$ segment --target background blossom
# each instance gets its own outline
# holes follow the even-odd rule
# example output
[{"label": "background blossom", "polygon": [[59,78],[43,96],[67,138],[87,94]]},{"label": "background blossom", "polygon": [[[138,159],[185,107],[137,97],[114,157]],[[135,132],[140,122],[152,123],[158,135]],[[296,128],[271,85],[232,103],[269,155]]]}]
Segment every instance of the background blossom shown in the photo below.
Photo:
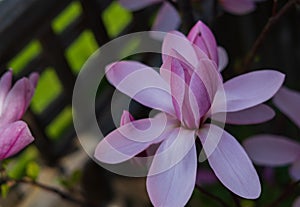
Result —
[{"label": "background blossom", "polygon": [[1,77],[0,84],[0,150],[0,158],[1,160],[9,157],[15,154],[21,150],[29,144],[34,140],[26,123],[20,120],[28,107],[30,103],[32,97],[34,93],[35,88],[37,84],[38,77],[37,73],[33,73],[27,78],[23,78],[19,80],[11,88],[12,82],[12,71],[8,71]]}]

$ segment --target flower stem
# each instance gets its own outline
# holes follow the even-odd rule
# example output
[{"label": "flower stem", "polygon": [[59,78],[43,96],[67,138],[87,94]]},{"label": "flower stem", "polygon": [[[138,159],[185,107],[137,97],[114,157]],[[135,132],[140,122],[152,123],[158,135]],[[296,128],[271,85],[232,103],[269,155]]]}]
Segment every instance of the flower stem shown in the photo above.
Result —
[{"label": "flower stem", "polygon": [[259,50],[267,36],[270,32],[273,27],[275,26],[279,19],[287,13],[292,7],[298,3],[300,3],[300,0],[289,0],[284,6],[278,13],[274,12],[274,9],[275,5],[273,8],[273,14],[269,19],[265,26],[253,45],[249,53],[245,58],[242,65],[243,66],[243,70],[245,71],[249,70],[250,66],[253,61],[258,50]]},{"label": "flower stem", "polygon": [[13,179],[9,178],[5,177],[7,178],[1,178],[0,185],[4,184],[5,183],[11,183],[18,184],[16,183],[28,184],[39,188],[52,193],[56,194],[62,198],[63,199],[77,205],[77,206],[92,207],[96,207],[96,206],[85,201],[81,199],[76,198],[73,196],[69,194],[54,187],[46,185],[30,179],[24,179],[26,178],[18,179]]}]

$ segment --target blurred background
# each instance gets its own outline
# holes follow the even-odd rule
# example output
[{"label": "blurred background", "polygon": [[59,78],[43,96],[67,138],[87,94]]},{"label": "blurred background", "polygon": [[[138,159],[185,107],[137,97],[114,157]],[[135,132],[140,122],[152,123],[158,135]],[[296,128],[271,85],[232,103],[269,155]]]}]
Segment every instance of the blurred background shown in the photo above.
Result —
[{"label": "blurred background", "polygon": [[[12,68],[16,79],[35,71],[40,74],[40,80],[30,107],[24,118],[28,122],[36,140],[32,145],[21,153],[16,159],[12,159],[9,167],[11,176],[18,178],[31,171],[38,172],[38,180],[67,191],[78,197],[84,197],[96,206],[151,206],[146,191],[144,178],[129,178],[116,175],[105,170],[90,160],[77,141],[72,119],[72,94],[76,77],[86,60],[102,45],[119,36],[132,32],[149,30],[160,5],[155,4],[135,12],[128,11],[120,5],[118,1],[106,0],[1,0],[0,5],[0,72],[4,73],[8,68]],[[200,19],[208,24],[215,34],[218,44],[224,47],[229,55],[229,64],[223,73],[225,80],[247,71],[242,66],[242,59],[247,55],[255,40],[272,14],[273,1],[269,0],[259,3],[255,11],[249,14],[240,16],[229,14],[220,10],[212,9],[212,3],[194,0],[192,4],[192,13],[196,20]],[[294,7],[279,20],[264,41],[248,71],[261,68],[275,69],[287,74],[285,85],[292,89],[300,91],[299,79],[300,67],[300,16],[299,7]],[[27,185],[13,187],[4,199],[0,199],[0,206],[11,207],[32,207],[75,206],[56,195]],[[265,124],[246,126],[227,126],[227,130],[240,141],[256,133],[269,133],[285,135],[300,141],[300,130],[277,110],[277,117]],[[278,168],[272,175],[277,182],[263,182],[263,195],[257,202],[242,200],[242,207],[262,206],[280,195],[283,188],[290,181],[287,175],[287,168]],[[115,128],[110,113],[111,96],[114,90],[108,83],[100,84],[101,94],[97,97],[95,110],[103,132],[107,133]],[[196,189],[188,206],[217,206],[217,203]],[[220,183],[216,183],[205,187],[210,192],[214,192],[233,205],[234,201],[231,195]],[[159,56],[154,54],[147,54],[130,57],[148,64],[159,66],[161,61]],[[146,117],[149,109],[132,102],[130,110],[136,118]],[[290,207],[294,198],[300,193],[299,189],[281,205]],[[184,22],[179,29],[186,34],[191,26]],[[288,1],[278,0],[278,11]],[[257,168],[261,175],[267,171],[263,168]],[[206,162],[201,168],[208,167]]]}]

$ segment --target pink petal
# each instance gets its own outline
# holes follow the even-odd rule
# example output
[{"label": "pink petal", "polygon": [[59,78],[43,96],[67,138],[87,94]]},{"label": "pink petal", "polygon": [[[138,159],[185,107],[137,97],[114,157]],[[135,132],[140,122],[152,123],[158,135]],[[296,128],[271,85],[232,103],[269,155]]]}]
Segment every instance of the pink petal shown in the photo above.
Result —
[{"label": "pink petal", "polygon": [[222,80],[221,74],[217,71],[217,67],[214,61],[212,61],[209,59],[201,59],[200,61],[199,59],[198,65],[195,70],[195,71],[200,79],[201,79],[208,93],[210,101],[213,101],[215,97],[216,93],[222,86],[223,85]]},{"label": "pink petal", "polygon": [[276,106],[288,117],[300,128],[300,93],[289,89],[285,87],[281,87],[281,88],[274,97],[273,101]]},{"label": "pink petal", "polygon": [[165,62],[165,56],[170,56],[178,59],[186,64],[190,64],[192,67],[196,67],[198,64],[198,60],[197,55],[194,48],[192,44],[182,33],[178,32],[170,32],[165,36],[162,47],[162,52],[163,62]]},{"label": "pink petal", "polygon": [[300,197],[297,197],[293,204],[293,207],[300,207]]},{"label": "pink petal", "polygon": [[174,111],[172,103],[172,98],[170,93],[170,89],[166,82],[165,82],[155,70],[143,64],[137,62],[131,61],[120,61],[107,66],[106,71],[106,76],[109,81],[113,85],[119,90],[142,104],[149,107],[164,111],[170,114],[174,114]]},{"label": "pink petal", "polygon": [[197,164],[196,149],[194,143],[194,132],[182,129],[178,136],[171,136],[161,144],[153,160],[147,179],[147,190],[151,201],[154,206],[162,206],[166,207],[181,206],[185,206],[192,194],[195,185]]},{"label": "pink petal", "polygon": [[27,94],[31,93],[31,85],[28,79],[27,78],[23,78],[19,80],[16,83],[8,93],[4,103],[3,110],[1,118],[2,123],[8,123],[19,120],[23,115],[29,103],[29,95]]},{"label": "pink petal", "polygon": [[300,180],[300,155],[297,160],[293,163],[289,170],[289,172],[292,178],[297,181]]},{"label": "pink petal", "polygon": [[7,158],[17,153],[31,143],[34,139],[31,134],[26,123],[22,121],[18,121],[1,127],[0,130],[0,160]]},{"label": "pink petal", "polygon": [[220,0],[220,2],[222,5],[224,10],[228,12],[233,14],[240,15],[247,14],[255,10],[255,4],[253,0]]},{"label": "pink petal", "polygon": [[136,11],[148,6],[162,1],[163,0],[119,0],[119,3],[125,8],[129,10]]},{"label": "pink petal", "polygon": [[230,112],[226,113],[226,115],[220,113],[216,114],[212,117],[214,120],[218,120],[222,121],[222,117],[226,117],[226,123],[231,124],[245,125],[248,124],[256,124],[265,122],[271,120],[275,115],[275,113],[272,108],[264,104],[260,104],[260,105],[240,111],[234,112]]},{"label": "pink petal", "polygon": [[169,31],[177,29],[179,27],[181,20],[179,15],[177,11],[170,3],[166,2],[164,2],[162,6],[159,10],[154,23],[152,27],[152,30],[158,31],[169,32]]},{"label": "pink petal", "polygon": [[217,44],[214,36],[210,29],[201,21],[198,21],[195,25],[191,30],[188,35],[188,39],[197,46],[203,51],[204,51],[211,60],[216,61],[214,62],[218,65],[219,62],[218,59]]},{"label": "pink petal", "polygon": [[2,113],[4,102],[5,99],[11,87],[12,79],[12,77],[13,75],[11,70],[8,71],[1,77],[0,82],[0,113]]},{"label": "pink petal", "polygon": [[[214,151],[208,157],[208,161],[216,175],[223,184],[230,190],[234,193],[242,197],[249,199],[253,199],[258,198],[261,192],[261,188],[259,179],[255,169],[251,161],[242,147],[235,138],[225,131],[217,126],[209,124],[199,131],[198,135],[202,143],[205,143],[207,138],[215,140],[220,139],[217,137],[221,135],[221,139]],[[203,144],[205,152],[206,150],[205,145]],[[208,150],[211,151],[210,147]]]},{"label": "pink petal", "polygon": [[272,97],[278,90],[282,84],[284,80],[285,75],[277,71],[267,70],[258,71],[252,72],[238,76],[224,83],[224,88],[226,95],[227,112],[233,112],[238,111],[252,107],[262,103],[266,101]]},{"label": "pink petal", "polygon": [[131,122],[124,125],[116,129],[109,134],[102,140],[100,142],[96,148],[94,156],[98,160],[105,163],[113,164],[120,163],[124,161],[128,160],[143,151],[147,148],[152,144],[157,143],[168,137],[171,126],[166,126],[166,120],[156,117],[158,118],[153,118],[143,119]]},{"label": "pink petal", "polygon": [[34,72],[30,74],[29,79],[34,88],[36,88],[36,87],[38,83],[39,78],[39,74],[35,72]]},{"label": "pink petal", "polygon": [[219,47],[217,48],[218,52],[218,71],[220,72],[224,70],[222,69],[225,69],[228,64],[229,60],[228,55],[226,51],[223,47]]},{"label": "pink petal", "polygon": [[134,119],[134,118],[128,111],[124,110],[122,115],[121,118],[120,122],[120,126],[122,126],[135,120]]},{"label": "pink petal", "polygon": [[281,136],[264,134],[266,135],[257,135],[247,139],[244,143],[245,148],[250,157],[254,163],[261,165],[270,166],[280,166],[284,165],[289,164],[295,161],[300,154],[300,144]]}]

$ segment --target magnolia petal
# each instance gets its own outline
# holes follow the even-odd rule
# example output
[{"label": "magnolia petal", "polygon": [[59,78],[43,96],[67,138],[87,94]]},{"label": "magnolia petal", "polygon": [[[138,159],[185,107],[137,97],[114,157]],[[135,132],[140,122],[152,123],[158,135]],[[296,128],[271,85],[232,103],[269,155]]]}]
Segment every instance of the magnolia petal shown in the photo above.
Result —
[{"label": "magnolia petal", "polygon": [[150,118],[133,121],[126,124],[116,129],[109,134],[97,145],[94,156],[98,160],[105,163],[113,164],[120,163],[124,161],[128,160],[143,151],[147,148],[152,144],[157,143],[168,137],[170,132],[169,127],[164,120],[159,117],[157,118]]},{"label": "magnolia petal", "polygon": [[39,74],[35,72],[31,73],[29,77],[29,81],[30,81],[34,88],[36,88],[39,78]]},{"label": "magnolia petal", "polygon": [[8,71],[1,77],[0,82],[0,111],[2,114],[3,104],[4,106],[4,101],[11,87],[12,79],[12,77],[13,75],[11,70]]},{"label": "magnolia petal", "polygon": [[209,109],[211,105],[211,101],[209,93],[208,95],[207,87],[203,82],[201,78],[197,72],[194,72],[191,77],[190,83],[188,88],[189,96],[189,100],[190,106],[196,121],[196,124],[197,128],[199,127],[200,119],[206,114]]},{"label": "magnolia petal", "polygon": [[247,152],[254,163],[261,165],[270,166],[280,166],[292,163],[297,159],[300,154],[300,144],[281,136],[265,134],[263,135],[257,135],[249,138],[243,143]]},{"label": "magnolia petal", "polygon": [[[198,64],[198,58],[192,43],[181,33],[179,32],[170,32],[165,36],[162,47],[162,51],[163,63],[165,60],[165,56],[170,56],[178,59],[186,64],[188,64],[192,66],[192,67],[196,67]],[[180,55],[175,55],[178,54]]]},{"label": "magnolia petal", "polygon": [[222,5],[224,10],[228,12],[233,14],[240,15],[247,14],[255,10],[255,4],[253,0],[220,0],[220,2]]},{"label": "magnolia petal", "polygon": [[136,11],[148,6],[162,1],[163,0],[119,0],[119,3],[125,8],[129,10]]},{"label": "magnolia petal", "polygon": [[218,71],[221,72],[225,69],[228,64],[229,60],[228,55],[225,49],[224,48],[219,46],[217,49],[218,53]]},{"label": "magnolia petal", "polygon": [[258,71],[252,72],[238,76],[224,83],[224,88],[226,95],[227,112],[233,112],[238,111],[252,107],[262,103],[266,101],[272,97],[278,90],[281,86],[284,80],[285,75],[277,71],[267,70]]},{"label": "magnolia petal", "polygon": [[300,155],[297,160],[293,163],[289,170],[289,172],[292,178],[297,181],[300,180]]},{"label": "magnolia petal", "polygon": [[214,100],[216,92],[221,89],[222,89],[222,84],[223,86],[221,75],[217,70],[217,67],[214,61],[212,61],[209,59],[203,59],[199,60],[198,66],[195,70],[196,73],[203,83],[206,90],[209,96],[210,102],[211,102]]},{"label": "magnolia petal", "polygon": [[300,128],[300,93],[289,89],[285,87],[281,87],[281,88],[274,97],[273,101],[276,106]]},{"label": "magnolia petal", "polygon": [[[258,198],[261,192],[261,188],[259,178],[255,169],[251,161],[242,147],[237,141],[237,140],[228,133],[219,127],[214,125],[208,124],[204,128],[200,130],[198,135],[202,143],[205,151],[206,151],[206,147],[203,143],[205,143],[206,139],[216,139],[221,133],[221,139],[219,139],[219,142],[213,152],[208,157],[208,161],[215,174],[222,183],[230,190],[234,193],[244,198],[251,199]],[[211,151],[210,147],[208,150]]]},{"label": "magnolia petal", "polygon": [[18,80],[9,92],[5,100],[3,108],[3,113],[1,118],[4,124],[5,123],[9,123],[18,120],[22,117],[26,110],[29,103],[29,96],[32,92],[32,87],[28,79],[27,78],[23,78],[19,80]]},{"label": "magnolia petal", "polygon": [[[174,143],[174,136],[163,142],[159,148],[153,160],[147,179],[147,190],[151,201],[154,206],[162,206],[166,207],[181,206],[185,206],[191,196],[195,186],[197,165],[196,148],[194,144],[194,133],[186,130],[177,137],[175,134],[176,139]],[[189,147],[187,148],[180,146],[182,144]],[[183,157],[179,158],[178,152]],[[186,141],[190,143],[189,145],[186,144]]]},{"label": "magnolia petal", "polygon": [[177,29],[179,27],[181,20],[179,15],[177,11],[170,3],[166,2],[164,2],[162,6],[159,10],[154,23],[152,27],[152,30],[157,31],[169,32],[169,31]]},{"label": "magnolia petal", "polygon": [[217,44],[214,36],[210,29],[201,21],[198,21],[195,25],[190,31],[187,37],[190,41],[200,48],[205,53],[206,53],[209,58],[214,61],[218,66],[219,62],[218,59]]},{"label": "magnolia petal", "polygon": [[106,76],[109,81],[113,85],[119,90],[142,104],[149,107],[164,111],[170,114],[174,114],[171,95],[169,86],[167,84],[155,70],[143,64],[133,61],[120,61],[107,66],[106,71]]},{"label": "magnolia petal", "polygon": [[268,106],[264,104],[261,104],[254,107],[239,111],[235,112],[230,112],[226,113],[226,116],[222,113],[214,114],[211,118],[218,121],[223,121],[224,117],[226,117],[226,122],[226,123],[231,124],[243,125],[250,124],[256,124],[265,122],[271,120],[275,115],[275,113],[273,109]]},{"label": "magnolia petal", "polygon": [[128,111],[124,110],[121,117],[120,122],[120,126],[122,126],[135,120],[134,119],[134,118]]},{"label": "magnolia petal", "polygon": [[18,121],[10,124],[5,125],[0,128],[0,144],[1,142],[0,149],[0,160],[7,158],[17,153],[31,143],[34,139],[32,136],[26,123],[22,121]]},{"label": "magnolia petal", "polygon": [[183,107],[185,96],[186,87],[185,78],[186,74],[184,67],[179,61],[179,60],[172,58],[171,63],[171,75],[170,82],[172,98],[172,101],[175,111],[178,120],[183,121],[183,112],[184,108]]}]

